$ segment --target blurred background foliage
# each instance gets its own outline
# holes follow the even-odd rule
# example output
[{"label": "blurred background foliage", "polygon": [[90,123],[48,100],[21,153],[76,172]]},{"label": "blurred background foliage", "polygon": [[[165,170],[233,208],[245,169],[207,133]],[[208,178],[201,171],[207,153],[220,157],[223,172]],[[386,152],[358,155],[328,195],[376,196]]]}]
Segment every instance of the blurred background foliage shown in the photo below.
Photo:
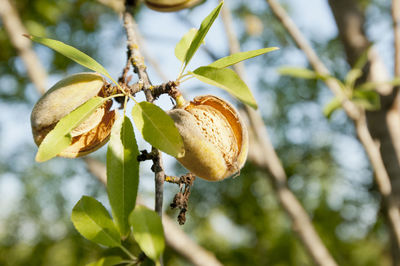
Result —
[{"label": "blurred background foliage", "polygon": [[[343,112],[336,112],[329,121],[322,115],[322,107],[333,97],[322,83],[278,76],[276,68],[283,65],[307,66],[306,60],[271,13],[265,1],[226,0],[234,13],[234,24],[244,50],[278,45],[282,50],[250,61],[246,63],[250,86],[254,90],[272,141],[289,177],[289,186],[309,213],[320,236],[340,265],[390,265],[389,234],[379,212],[380,199],[373,182],[371,170],[362,148],[354,136],[354,129]],[[73,228],[69,218],[72,207],[82,194],[95,196],[107,204],[104,187],[89,173],[81,160],[56,159],[44,164],[34,163],[35,147],[30,135],[29,116],[33,105],[40,96],[27,76],[23,63],[16,53],[0,20],[0,210],[0,265],[83,265],[98,258],[103,250],[80,236]],[[239,177],[212,184],[198,178],[192,191],[187,222],[182,228],[198,243],[214,253],[224,265],[310,265],[311,261],[291,227],[290,221],[277,201],[266,173],[248,162]],[[14,2],[24,24],[31,33],[61,40],[78,48],[101,62],[117,76],[121,73],[125,58],[125,38],[119,15],[108,7],[94,0],[18,0]],[[314,0],[304,6],[295,1],[282,2],[313,44],[323,60],[338,78],[343,78],[349,69],[329,8],[324,1]],[[159,14],[142,6],[137,10],[136,19],[148,45],[147,52],[168,72],[171,67],[168,60],[160,59],[159,54],[172,54],[173,46],[180,38],[168,32],[157,32],[157,26],[169,16],[175,18],[170,28],[184,29],[176,35],[181,37],[192,24],[196,26],[212,7],[216,5],[216,1],[209,0],[199,7],[174,14]],[[390,33],[390,0],[360,0],[367,15],[366,31],[388,59],[392,54],[391,37],[379,36],[386,27]],[[49,74],[49,86],[67,74],[82,71],[81,67],[44,47],[33,46]],[[229,53],[221,25],[217,32],[206,40],[209,49],[219,57]],[[140,195],[152,204],[153,184],[148,165],[144,164]],[[165,254],[165,265],[187,265],[186,261],[168,248]],[[178,214],[167,206],[177,191],[177,186],[166,184],[165,210],[174,217]],[[171,162],[167,173],[185,173],[183,167]],[[205,92],[195,84],[184,92],[191,96]],[[104,161],[103,149],[92,156]],[[327,14],[327,21],[319,28],[318,22]],[[157,52],[154,47],[169,47]]]}]

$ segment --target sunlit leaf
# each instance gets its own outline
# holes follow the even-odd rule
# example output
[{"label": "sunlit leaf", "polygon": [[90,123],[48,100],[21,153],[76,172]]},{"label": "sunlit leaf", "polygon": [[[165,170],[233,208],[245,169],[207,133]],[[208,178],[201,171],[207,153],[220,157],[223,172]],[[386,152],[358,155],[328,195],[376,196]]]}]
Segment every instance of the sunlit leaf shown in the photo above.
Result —
[{"label": "sunlit leaf", "polygon": [[193,28],[192,28],[185,34],[177,44],[175,48],[175,55],[179,61],[184,62],[185,60],[185,56],[187,52],[194,37],[198,31],[197,29]]},{"label": "sunlit leaf", "polygon": [[341,103],[339,99],[337,98],[333,98],[331,101],[324,106],[323,113],[327,118],[330,118],[334,111],[335,111],[341,108]]},{"label": "sunlit leaf", "polygon": [[355,90],[365,91],[368,90],[373,90],[379,86],[384,85],[399,86],[400,84],[400,78],[395,78],[395,79],[388,81],[367,82],[366,82],[358,86]]},{"label": "sunlit leaf", "polygon": [[222,7],[223,3],[223,1],[221,1],[221,3],[203,20],[201,24],[199,29],[193,39],[185,55],[184,64],[185,62],[184,67],[186,67],[200,46],[209,30],[212,25],[217,17]]},{"label": "sunlit leaf", "polygon": [[92,58],[79,50],[75,48],[60,41],[52,39],[46,38],[30,35],[24,35],[29,38],[33,41],[39,43],[48,47],[56,51],[72,60],[81,65],[97,72],[106,76],[116,84],[118,84],[110,75],[106,69],[102,65]]},{"label": "sunlit leaf", "polygon": [[182,157],[184,154],[184,148],[182,138],[172,119],[159,107],[149,102],[140,102],[133,107],[132,112],[132,117],[135,124],[142,134],[143,138],[153,146],[170,155],[176,157]]},{"label": "sunlit leaf", "polygon": [[351,101],[355,103],[355,104],[364,108],[367,110],[379,110],[380,108],[380,98],[379,94],[375,91],[369,90],[355,90],[352,98]]},{"label": "sunlit leaf", "polygon": [[277,47],[268,47],[270,48],[266,48],[255,50],[249,51],[236,53],[222,58],[217,60],[209,65],[208,66],[219,68],[222,68],[230,66],[242,61],[248,59],[264,54],[273,51],[280,49]]},{"label": "sunlit leaf", "polygon": [[118,264],[122,262],[123,260],[123,259],[117,256],[107,256],[109,257],[104,257],[100,259],[95,262],[93,262],[85,265],[88,266],[113,266]]},{"label": "sunlit leaf", "polygon": [[132,227],[134,237],[140,247],[145,254],[154,261],[158,261],[165,248],[164,233],[161,221],[161,218],[157,214],[157,213],[143,206],[137,206],[131,214],[129,218],[130,223]]},{"label": "sunlit leaf", "polygon": [[129,225],[128,218],[135,206],[139,180],[139,163],[137,159],[139,152],[131,122],[129,118],[121,116],[114,124],[112,130],[107,152],[107,190],[113,216],[122,236],[126,236],[129,232]]},{"label": "sunlit leaf", "polygon": [[363,73],[361,69],[351,69],[347,74],[344,82],[345,82],[346,87],[350,89],[353,89],[355,82],[358,78],[362,76]]},{"label": "sunlit leaf", "polygon": [[281,67],[278,69],[278,73],[282,75],[292,76],[293,77],[307,79],[317,79],[318,77],[317,73],[316,72],[305,68],[291,67]]},{"label": "sunlit leaf", "polygon": [[201,81],[217,87],[221,88],[225,90],[237,98],[244,103],[256,109],[257,108],[257,104],[250,90],[244,82],[244,81],[240,79],[236,72],[228,68],[218,68],[207,66],[203,67],[200,67],[193,71],[194,76]]},{"label": "sunlit leaf", "polygon": [[47,161],[63,151],[70,145],[71,139],[70,132],[81,123],[100,106],[108,99],[96,96],[83,104],[74,110],[66,116],[59,121],[53,130],[48,133],[40,145],[38,151],[36,155],[36,161],[41,162]]},{"label": "sunlit leaf", "polygon": [[103,205],[92,197],[83,196],[78,202],[75,206],[72,211],[71,219],[75,227],[80,234],[89,240],[94,242],[105,246],[112,247],[120,246],[120,235],[109,214]]}]

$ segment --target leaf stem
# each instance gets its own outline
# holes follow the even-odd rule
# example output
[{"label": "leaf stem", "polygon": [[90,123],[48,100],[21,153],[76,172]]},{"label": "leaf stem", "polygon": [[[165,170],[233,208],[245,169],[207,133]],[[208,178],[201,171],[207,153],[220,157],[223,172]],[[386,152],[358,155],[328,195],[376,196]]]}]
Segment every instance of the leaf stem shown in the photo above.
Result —
[{"label": "leaf stem", "polygon": [[[191,76],[187,78],[182,80],[179,80],[180,83],[182,83],[195,77],[193,76]],[[185,74],[185,76],[186,76],[186,75]],[[183,77],[183,76],[182,75],[182,77]]]},{"label": "leaf stem", "polygon": [[185,65],[183,61],[180,67],[180,71],[176,80],[179,81],[183,76],[182,75],[184,71],[186,66]]},{"label": "leaf stem", "polygon": [[127,102],[129,98],[128,96],[127,96],[125,96],[124,102],[124,106],[123,113],[125,117],[126,111]]},{"label": "leaf stem", "polygon": [[137,259],[131,252],[122,245],[118,246],[122,249],[121,250],[125,252],[132,260],[136,261]]}]

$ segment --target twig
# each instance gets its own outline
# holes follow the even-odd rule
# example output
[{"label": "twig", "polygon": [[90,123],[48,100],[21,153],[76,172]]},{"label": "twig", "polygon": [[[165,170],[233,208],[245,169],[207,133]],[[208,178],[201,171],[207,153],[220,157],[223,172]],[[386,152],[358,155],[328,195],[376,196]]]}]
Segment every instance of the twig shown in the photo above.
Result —
[{"label": "twig", "polygon": [[[272,179],[277,195],[283,207],[291,219],[293,224],[293,229],[298,235],[312,258],[317,265],[337,265],[315,230],[307,213],[294,195],[287,186],[287,179],[286,174],[278,157],[270,141],[264,124],[260,115],[256,112],[248,107],[244,107],[246,113],[250,124],[252,136],[250,137],[254,145],[250,148],[249,160],[250,158],[261,168],[266,170]],[[240,52],[240,45],[232,27],[232,21],[231,14],[226,4],[222,10],[222,17],[224,26],[229,40],[230,52],[235,53]],[[245,76],[245,66],[241,63],[234,66],[235,70],[244,80]],[[251,156],[253,150],[259,149],[262,156]]]},{"label": "twig", "polygon": [[393,21],[394,39],[394,48],[395,52],[394,65],[395,67],[394,72],[396,77],[400,77],[400,1],[396,0],[392,0],[392,17]]},{"label": "twig", "polygon": [[[368,129],[364,110],[360,110],[351,102],[345,99],[342,101],[343,107],[347,114],[353,121],[355,124],[358,138],[364,147],[374,170],[375,174],[375,180],[377,184],[384,203],[386,204],[389,223],[395,235],[398,246],[400,246],[400,214],[392,194],[392,189],[389,176],[383,162],[381,154],[379,150],[379,144],[374,142]],[[280,21],[292,37],[301,50],[305,53],[310,63],[317,72],[325,75],[330,73],[318,57],[311,46],[291,19],[283,8],[279,4],[276,0],[266,0],[269,4],[271,9],[275,15]],[[337,89],[340,85],[333,79],[329,79],[325,81],[325,83],[337,97]],[[352,112],[357,109],[356,113]]]},{"label": "twig", "polygon": [[[276,0],[266,0],[269,4],[273,12],[295,41],[298,46],[305,54],[313,68],[322,76],[326,76],[330,75],[330,72],[319,58],[307,40],[295,24]],[[343,93],[341,88],[339,84],[333,79],[328,78],[325,82],[332,91],[337,98],[341,100],[343,108],[346,112],[348,116],[354,120],[358,118],[359,114],[359,109],[347,99]]]},{"label": "twig", "polygon": [[28,33],[21,21],[16,9],[14,7],[9,0],[0,0],[0,16],[2,19],[5,28],[12,44],[16,49],[19,55],[23,61],[26,67],[28,75],[38,90],[41,94],[45,92],[47,77],[46,72],[35,53],[31,48],[31,41],[27,38],[23,38],[22,35]]},{"label": "twig", "polygon": [[[130,11],[131,7],[127,0],[126,9],[123,13],[124,28],[125,28],[127,36],[128,52],[128,59],[131,63],[141,82],[143,82],[144,90],[145,95],[148,102],[153,102],[155,98],[153,97],[151,88],[152,86],[146,70],[144,59],[139,49],[139,45],[137,39],[137,35],[135,29],[135,21]],[[164,172],[163,168],[162,155],[157,149],[153,147],[152,152],[155,156],[153,160],[153,164],[152,169],[155,174],[155,209],[158,214],[162,217],[163,194]]]},{"label": "twig", "polygon": [[[167,244],[178,253],[184,257],[191,263],[198,266],[221,266],[222,264],[217,260],[213,254],[197,244],[193,241],[168,217],[165,214],[162,219]],[[97,179],[105,185],[107,181],[106,174],[106,166],[102,163],[90,157],[86,157],[84,160],[87,166],[88,171],[92,173]],[[39,61],[35,53],[30,46],[26,47],[28,53],[34,54],[33,59],[38,61],[35,62],[31,60],[24,61],[25,67],[28,69],[40,68],[44,70]],[[37,76],[39,84],[46,84],[46,73],[45,75]],[[16,12],[13,13],[17,16],[13,18],[18,20],[18,24],[23,25]],[[8,0],[0,0],[0,7],[4,4]],[[1,12],[7,9],[0,8],[0,13]],[[41,92],[38,86],[37,91]],[[26,39],[25,37],[20,39]],[[8,32],[10,34],[14,34],[9,32]]]}]

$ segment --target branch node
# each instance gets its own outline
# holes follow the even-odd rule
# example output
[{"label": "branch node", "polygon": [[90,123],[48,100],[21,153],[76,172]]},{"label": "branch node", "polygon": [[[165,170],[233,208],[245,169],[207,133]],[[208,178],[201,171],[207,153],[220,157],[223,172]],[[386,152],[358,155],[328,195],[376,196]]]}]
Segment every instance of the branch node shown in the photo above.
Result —
[{"label": "branch node", "polygon": [[147,150],[141,150],[139,156],[138,154],[137,159],[139,162],[148,160],[152,160],[157,156],[152,152],[149,153]]}]

